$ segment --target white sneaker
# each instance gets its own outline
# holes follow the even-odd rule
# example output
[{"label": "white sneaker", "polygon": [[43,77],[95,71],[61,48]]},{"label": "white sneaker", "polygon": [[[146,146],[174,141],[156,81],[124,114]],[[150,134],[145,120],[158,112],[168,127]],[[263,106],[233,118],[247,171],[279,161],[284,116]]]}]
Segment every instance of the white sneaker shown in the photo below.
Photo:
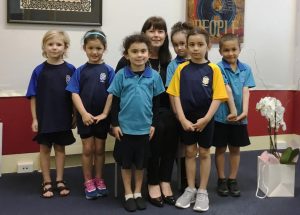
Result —
[{"label": "white sneaker", "polygon": [[197,192],[196,188],[193,188],[193,189],[189,187],[187,187],[184,192],[177,200],[175,204],[176,207],[182,208],[186,208],[190,207],[190,204],[195,202],[195,197]]},{"label": "white sneaker", "polygon": [[193,209],[193,210],[201,212],[208,211],[209,207],[209,200],[207,191],[200,191],[198,190],[196,197],[196,201],[194,206]]}]

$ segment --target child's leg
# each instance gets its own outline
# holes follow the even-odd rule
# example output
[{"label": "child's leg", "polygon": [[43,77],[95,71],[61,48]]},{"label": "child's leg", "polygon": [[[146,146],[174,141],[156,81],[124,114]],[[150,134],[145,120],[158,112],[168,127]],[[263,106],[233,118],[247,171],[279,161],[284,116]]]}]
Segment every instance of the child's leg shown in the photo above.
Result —
[{"label": "child's leg", "polygon": [[61,145],[54,144],[55,157],[56,169],[56,181],[59,181],[63,180],[64,169],[65,161],[65,146],[61,146]]},{"label": "child's leg", "polygon": [[236,197],[240,196],[240,190],[236,179],[239,167],[240,159],[240,147],[237,147],[229,146],[230,158],[230,174],[227,182],[229,190],[229,192],[232,196]]},{"label": "child's leg", "polygon": [[137,170],[136,168],[135,173],[135,182],[134,197],[136,204],[136,205],[139,210],[143,210],[146,209],[146,203],[144,199],[141,194],[142,185],[143,181],[144,170]]},{"label": "child's leg", "polygon": [[102,174],[104,164],[105,162],[105,140],[103,139],[95,138],[95,148],[94,159],[95,177],[101,179],[103,178],[103,172]]},{"label": "child's leg", "polygon": [[82,139],[83,148],[82,153],[82,165],[84,180],[86,182],[92,179],[93,160],[93,156],[95,148],[94,141],[94,137],[88,137],[90,138]]},{"label": "child's leg", "polygon": [[125,196],[131,194],[133,195],[133,192],[131,186],[132,170],[130,169],[121,169],[121,173],[123,181],[124,188],[125,194]]},{"label": "child's leg", "polygon": [[201,189],[206,190],[208,182],[208,181],[210,174],[211,166],[211,162],[210,149],[208,148],[199,147],[199,151],[200,165],[200,182],[199,189]]},{"label": "child's leg", "polygon": [[216,147],[215,152],[215,162],[218,176],[217,187],[217,191],[220,196],[228,196],[229,190],[228,191],[227,180],[225,174],[225,156],[226,148],[228,147]]},{"label": "child's leg", "polygon": [[131,185],[132,171],[131,169],[123,169],[122,167],[121,171],[122,179],[124,187],[125,194],[124,199],[124,207],[126,210],[131,212],[136,211],[137,207],[136,201],[134,199],[134,195],[132,191]]},{"label": "child's leg", "polygon": [[143,182],[143,178],[144,170],[135,170],[135,186],[134,193],[141,193],[142,184]]},{"label": "child's leg", "polygon": [[59,186],[60,194],[61,196],[65,196],[69,194],[70,192],[70,190],[68,189],[63,181],[64,170],[65,162],[65,146],[54,144],[55,155],[56,171],[56,181],[60,183],[55,184],[58,188]]},{"label": "child's leg", "polygon": [[197,192],[195,206],[194,204],[193,210],[202,212],[203,211],[207,211],[209,208],[209,200],[207,190],[207,186],[210,173],[211,165],[210,149],[208,148],[199,147],[200,170],[200,184],[199,188]]},{"label": "child's leg", "polygon": [[240,147],[237,147],[229,146],[229,152],[230,166],[230,170],[229,179],[236,179],[239,167],[240,159]]},{"label": "child's leg", "polygon": [[226,148],[228,147],[216,147],[215,150],[215,161],[218,177],[218,178],[225,179],[225,156]]},{"label": "child's leg", "polygon": [[195,202],[196,193],[197,191],[195,187],[196,166],[196,160],[195,160],[197,153],[197,146],[198,145],[194,144],[192,145],[186,145],[185,148],[185,157],[186,171],[188,187],[186,188],[184,192],[177,200],[175,204],[175,206],[179,207],[180,208],[189,208],[191,203]]},{"label": "child's leg", "polygon": [[95,138],[95,144],[94,163],[95,179],[94,179],[96,187],[97,187],[98,196],[105,196],[109,193],[108,192],[105,182],[103,178],[103,169],[105,161],[105,139],[103,139]]},{"label": "child's leg", "polygon": [[[40,163],[43,179],[43,184],[49,182],[51,182],[50,169],[50,159],[51,147],[50,149],[47,145],[41,144],[40,145]],[[45,197],[51,197],[53,196],[53,192],[50,190],[42,194]],[[43,189],[47,189],[52,188],[51,184],[47,184],[49,185],[45,185]]]},{"label": "child's leg", "polygon": [[187,145],[185,149],[185,159],[186,171],[188,187],[193,188],[191,189],[195,188],[195,184],[196,168],[196,160],[195,160],[197,153],[197,145],[195,144],[191,145]]}]

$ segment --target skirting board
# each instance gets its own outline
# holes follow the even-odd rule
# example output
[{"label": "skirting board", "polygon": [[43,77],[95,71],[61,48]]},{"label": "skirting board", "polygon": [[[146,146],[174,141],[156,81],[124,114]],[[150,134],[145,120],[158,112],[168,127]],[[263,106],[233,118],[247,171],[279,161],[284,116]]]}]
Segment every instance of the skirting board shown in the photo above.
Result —
[{"label": "skirting board", "polygon": [[[2,173],[11,173],[17,171],[17,162],[24,162],[33,161],[33,170],[39,170],[39,153],[29,153],[25,154],[6,155],[2,156]],[[256,136],[254,137],[250,137],[251,145],[241,148],[241,151],[264,150],[269,148],[269,136]],[[71,152],[67,150],[66,167],[77,166],[81,166],[81,145],[79,145],[77,149],[80,151],[71,151]],[[107,141],[108,144],[106,148],[106,163],[111,163],[115,161],[112,156],[112,152],[114,143],[114,139],[110,136]],[[277,140],[283,142],[288,142],[292,140],[300,141],[300,135],[296,135],[292,134],[293,135],[278,135]],[[51,160],[51,167],[54,167],[54,158],[52,155]],[[214,147],[211,147],[211,153],[214,153]]]}]

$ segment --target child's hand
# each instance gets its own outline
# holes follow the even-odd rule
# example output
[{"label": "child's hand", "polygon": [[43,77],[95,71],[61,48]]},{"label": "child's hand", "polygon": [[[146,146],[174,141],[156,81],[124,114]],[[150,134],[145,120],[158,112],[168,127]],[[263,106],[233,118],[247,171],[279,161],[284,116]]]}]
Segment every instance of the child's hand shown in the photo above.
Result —
[{"label": "child's hand", "polygon": [[238,116],[237,115],[236,121],[241,121],[246,118],[247,118],[247,114],[243,112]]},{"label": "child's hand", "polygon": [[200,132],[204,129],[209,121],[205,118],[204,117],[199,119],[198,119],[196,123],[194,124],[193,125],[193,129],[194,127],[195,131]]},{"label": "child's hand", "polygon": [[38,123],[37,119],[33,119],[31,127],[33,132],[37,132],[38,130]]},{"label": "child's hand", "polygon": [[236,121],[237,117],[237,116],[236,112],[234,115],[234,113],[230,113],[227,117],[227,121],[233,122]]},{"label": "child's hand", "polygon": [[182,126],[185,131],[194,131],[195,130],[193,126],[193,123],[186,119],[185,120],[181,122],[181,124]]},{"label": "child's hand", "polygon": [[149,137],[150,135],[149,139],[151,140],[153,137],[155,131],[155,127],[151,126],[150,129]]},{"label": "child's hand", "polygon": [[122,136],[123,136],[121,129],[118,125],[117,127],[113,127],[112,130],[113,133],[115,138],[120,141]]},{"label": "child's hand", "polygon": [[99,123],[99,121],[100,121],[107,118],[107,114],[103,113],[99,115],[98,114],[95,118],[94,116],[95,124]]},{"label": "child's hand", "polygon": [[84,125],[88,126],[93,124],[94,122],[94,116],[87,112],[86,113],[82,115],[82,118]]}]

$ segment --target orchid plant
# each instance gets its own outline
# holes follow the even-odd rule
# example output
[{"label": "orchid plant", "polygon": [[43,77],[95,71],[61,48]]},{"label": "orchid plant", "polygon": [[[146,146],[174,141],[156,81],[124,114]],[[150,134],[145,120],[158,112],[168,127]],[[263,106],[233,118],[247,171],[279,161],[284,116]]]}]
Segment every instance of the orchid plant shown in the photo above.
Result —
[{"label": "orchid plant", "polygon": [[278,153],[277,146],[277,136],[278,130],[281,128],[284,132],[286,129],[286,124],[284,121],[284,116],[285,108],[284,108],[279,100],[273,97],[263,97],[256,105],[256,110],[260,111],[261,115],[267,119],[268,121],[268,130],[270,141],[270,153],[271,153],[278,158],[280,158],[280,154]]}]

